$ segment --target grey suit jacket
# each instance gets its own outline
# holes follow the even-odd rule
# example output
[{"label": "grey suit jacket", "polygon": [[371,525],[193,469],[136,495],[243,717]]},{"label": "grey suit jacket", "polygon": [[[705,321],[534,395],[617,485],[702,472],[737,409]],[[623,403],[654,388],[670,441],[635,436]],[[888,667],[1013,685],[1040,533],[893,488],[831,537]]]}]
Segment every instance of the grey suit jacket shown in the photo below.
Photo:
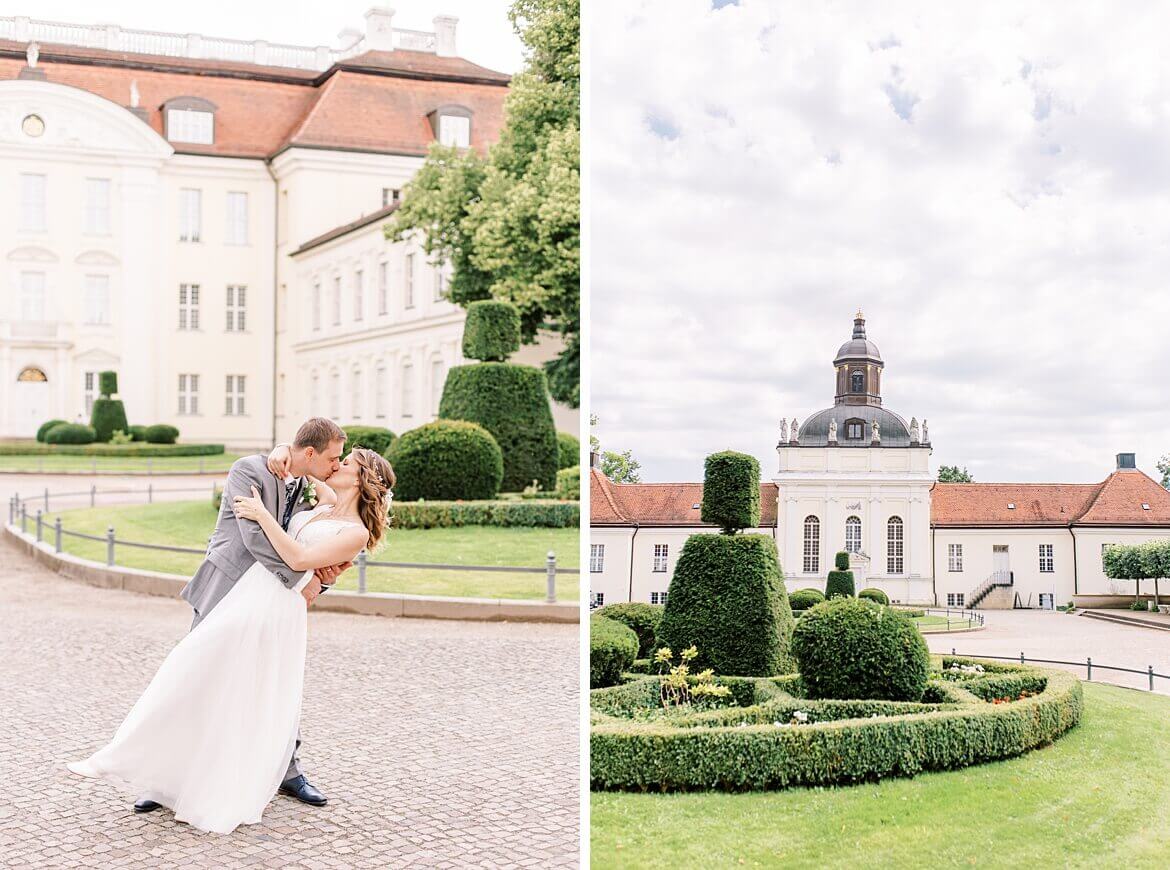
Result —
[{"label": "grey suit jacket", "polygon": [[[257,522],[236,518],[232,507],[236,495],[251,496],[251,487],[255,485],[266,508],[280,520],[285,508],[285,488],[283,482],[267,470],[264,453],[239,458],[231,467],[224,487],[218,521],[209,543],[206,557],[180,595],[194,607],[197,621],[205,617],[252,565],[259,562],[291,591],[307,572],[294,571],[278,555]],[[294,492],[293,515],[311,506],[300,501],[301,485]]]}]

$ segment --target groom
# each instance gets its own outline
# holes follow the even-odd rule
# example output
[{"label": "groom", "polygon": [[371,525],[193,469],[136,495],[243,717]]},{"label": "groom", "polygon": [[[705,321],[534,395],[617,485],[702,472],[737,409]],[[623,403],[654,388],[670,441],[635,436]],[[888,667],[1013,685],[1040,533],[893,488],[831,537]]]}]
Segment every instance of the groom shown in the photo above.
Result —
[{"label": "groom", "polygon": [[[242,457],[231,466],[223,491],[220,513],[204,561],[180,594],[194,609],[193,630],[223,598],[253,563],[260,562],[284,585],[292,590],[308,572],[295,572],[281,559],[256,521],[237,519],[233,509],[235,495],[250,496],[254,486],[259,492],[265,505],[287,531],[292,515],[311,507],[302,497],[306,474],[324,481],[338,470],[346,436],[343,430],[329,418],[316,417],[305,421],[295,435],[288,464],[289,474],[282,479],[268,470],[266,455],[260,454]],[[299,736],[279,791],[310,805],[323,806],[327,800],[303,775],[297,753],[301,742]],[[301,593],[309,606],[351,563],[345,563],[316,571]],[[149,812],[161,807],[157,802],[144,798],[134,804],[135,812]]]}]

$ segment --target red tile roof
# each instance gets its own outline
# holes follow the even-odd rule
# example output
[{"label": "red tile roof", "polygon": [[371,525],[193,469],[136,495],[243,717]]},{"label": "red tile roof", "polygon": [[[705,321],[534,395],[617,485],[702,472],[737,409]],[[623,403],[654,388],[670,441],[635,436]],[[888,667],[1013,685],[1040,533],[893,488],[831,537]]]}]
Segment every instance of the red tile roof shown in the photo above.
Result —
[{"label": "red tile roof", "polygon": [[[1170,492],[1144,473],[1135,470],[1113,472],[1103,483],[1097,496],[1087,510],[1077,521],[1077,525],[1120,525],[1161,526],[1170,525]],[[1149,510],[1143,509],[1142,504],[1149,504]]]},{"label": "red tile roof", "polygon": [[[424,156],[435,136],[426,114],[443,105],[459,103],[472,111],[472,147],[482,151],[497,139],[503,123],[503,103],[509,77],[463,60],[410,51],[370,52],[340,63],[323,72],[233,62],[132,54],[62,45],[43,45],[38,66],[50,82],[79,88],[128,106],[131,81],[136,82],[149,125],[163,135],[162,104],[175,97],[194,96],[211,101],[215,108],[215,144],[173,143],[177,152],[266,159],[290,146],[337,149]],[[25,45],[0,39],[0,80],[15,79],[25,64]]]},{"label": "red tile roof", "polygon": [[[693,506],[701,502],[703,485],[696,483],[660,483],[614,484],[596,469],[591,469],[591,525],[681,526],[712,527],[700,521],[700,511]],[[761,485],[761,527],[775,527],[778,490],[776,484],[766,483]]]}]

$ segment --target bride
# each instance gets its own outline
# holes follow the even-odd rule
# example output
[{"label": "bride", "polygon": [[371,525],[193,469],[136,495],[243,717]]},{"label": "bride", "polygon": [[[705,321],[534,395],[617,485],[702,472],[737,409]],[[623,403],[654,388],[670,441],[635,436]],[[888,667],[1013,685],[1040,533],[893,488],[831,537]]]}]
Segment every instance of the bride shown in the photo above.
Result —
[{"label": "bride", "polygon": [[312,578],[312,569],[354,560],[361,550],[376,547],[387,525],[388,501],[395,478],[390,464],[375,451],[357,447],[325,484],[314,480],[319,505],[293,516],[287,534],[264,506],[254,486],[252,497],[236,496],[233,506],[237,517],[257,522],[285,564],[306,576],[291,591],[259,563],[252,565],[208,616],[173,648],[110,742],[87,759],[67,765],[72,773],[102,778],[172,809],[177,819],[205,831],[229,833],[239,824],[257,824],[267,804],[276,792],[293,751],[300,714],[306,646],[306,602],[299,589]]}]

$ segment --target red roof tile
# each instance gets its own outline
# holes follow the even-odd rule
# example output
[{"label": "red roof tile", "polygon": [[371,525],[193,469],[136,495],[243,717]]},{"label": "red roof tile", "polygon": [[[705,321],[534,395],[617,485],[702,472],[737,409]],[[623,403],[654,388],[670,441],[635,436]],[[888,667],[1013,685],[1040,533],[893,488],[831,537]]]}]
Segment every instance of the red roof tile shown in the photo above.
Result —
[{"label": "red roof tile", "polygon": [[[1087,510],[1077,521],[1077,525],[1126,525],[1159,526],[1170,525],[1170,492],[1144,473],[1137,470],[1115,471],[1102,485],[1099,492]],[[1142,504],[1149,504],[1149,510],[1143,509]]]},{"label": "red roof tile", "polygon": [[[696,483],[660,483],[614,484],[595,469],[591,472],[591,525],[683,526],[712,527],[700,521],[700,511],[693,506],[701,502],[703,485]],[[766,483],[761,485],[761,527],[775,527],[778,491],[775,484]]]},{"label": "red roof tile", "polygon": [[985,526],[1064,525],[1071,523],[1085,511],[1100,488],[1098,484],[936,483],[931,490],[931,523],[936,526]]}]

